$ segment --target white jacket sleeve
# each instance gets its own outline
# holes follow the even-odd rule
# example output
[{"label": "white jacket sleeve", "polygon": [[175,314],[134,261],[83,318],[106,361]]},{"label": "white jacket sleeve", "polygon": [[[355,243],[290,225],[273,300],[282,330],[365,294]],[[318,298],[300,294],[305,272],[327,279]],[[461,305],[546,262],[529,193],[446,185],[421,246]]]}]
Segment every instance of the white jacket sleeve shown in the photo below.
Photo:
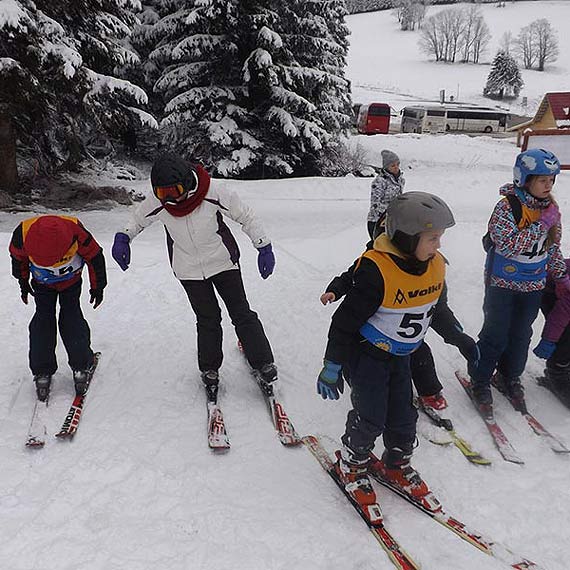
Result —
[{"label": "white jacket sleeve", "polygon": [[132,217],[129,223],[123,231],[128,235],[131,241],[142,231],[158,219],[158,215],[162,209],[162,206],[159,200],[152,195],[145,198],[144,201],[137,206],[132,213]]},{"label": "white jacket sleeve", "polygon": [[221,208],[222,213],[242,226],[242,230],[247,234],[255,248],[259,249],[271,243],[271,241],[267,236],[262,223],[251,207],[241,201],[237,193],[223,185],[217,185],[216,190]]}]

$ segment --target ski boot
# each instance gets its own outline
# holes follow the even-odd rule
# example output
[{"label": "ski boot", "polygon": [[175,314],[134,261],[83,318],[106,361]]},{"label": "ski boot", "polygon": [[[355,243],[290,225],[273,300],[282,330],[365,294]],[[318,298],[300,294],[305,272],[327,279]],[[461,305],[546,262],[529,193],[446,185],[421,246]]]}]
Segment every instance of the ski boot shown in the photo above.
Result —
[{"label": "ski boot", "polygon": [[547,362],[547,365],[544,371],[545,380],[542,383],[554,393],[560,400],[563,404],[570,408],[570,364],[555,364]]},{"label": "ski boot", "polygon": [[254,370],[253,374],[263,392],[269,397],[273,396],[273,388],[272,384],[277,380],[277,366],[273,363],[267,363],[258,369]]},{"label": "ski boot", "polygon": [[371,453],[370,472],[384,484],[396,492],[422,507],[431,512],[438,512],[442,507],[436,497],[432,494],[427,485],[423,480],[420,475],[411,465],[410,461],[411,457],[411,453],[405,453],[399,448],[393,448],[384,452],[381,459]]},{"label": "ski boot", "polygon": [[514,409],[523,414],[528,413],[525,400],[524,387],[523,387],[519,377],[508,378],[497,372],[492,379],[493,386],[509,399]]},{"label": "ski boot", "polygon": [[75,389],[76,396],[83,396],[87,391],[89,384],[91,375],[89,370],[73,370],[73,377]]},{"label": "ski boot", "polygon": [[441,391],[433,395],[425,396],[418,396],[418,399],[422,407],[427,408],[431,408],[437,411],[447,408],[448,404],[446,400]]},{"label": "ski boot", "polygon": [[264,365],[257,371],[260,379],[267,384],[271,384],[277,380],[277,366],[273,363],[268,363]]},{"label": "ski boot", "polygon": [[33,379],[36,387],[36,391],[37,397],[40,402],[46,402],[49,396],[50,389],[52,377],[50,374],[36,374]]},{"label": "ski boot", "polygon": [[363,459],[357,459],[351,451],[345,447],[341,450],[337,450],[335,454],[337,458],[334,468],[337,477],[343,486],[346,492],[351,498],[357,504],[364,515],[373,525],[382,521],[382,514],[373,488],[368,475],[369,458]]},{"label": "ski boot", "polygon": [[487,421],[492,421],[494,418],[492,394],[490,386],[482,385],[484,386],[476,386],[472,384],[472,395],[474,403],[483,419]]},{"label": "ski boot", "polygon": [[201,372],[201,379],[205,387],[209,403],[210,402],[216,402],[219,384],[219,374],[217,370],[208,370]]}]

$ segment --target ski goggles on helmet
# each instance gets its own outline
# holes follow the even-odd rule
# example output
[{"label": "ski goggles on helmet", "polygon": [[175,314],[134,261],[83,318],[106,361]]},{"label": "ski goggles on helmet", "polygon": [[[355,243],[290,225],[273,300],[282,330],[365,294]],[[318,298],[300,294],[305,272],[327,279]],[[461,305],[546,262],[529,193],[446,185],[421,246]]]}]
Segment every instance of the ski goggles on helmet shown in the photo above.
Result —
[{"label": "ski goggles on helmet", "polygon": [[180,198],[184,196],[187,192],[183,184],[179,183],[175,184],[161,186],[157,186],[153,187],[154,195],[162,202],[176,202]]}]

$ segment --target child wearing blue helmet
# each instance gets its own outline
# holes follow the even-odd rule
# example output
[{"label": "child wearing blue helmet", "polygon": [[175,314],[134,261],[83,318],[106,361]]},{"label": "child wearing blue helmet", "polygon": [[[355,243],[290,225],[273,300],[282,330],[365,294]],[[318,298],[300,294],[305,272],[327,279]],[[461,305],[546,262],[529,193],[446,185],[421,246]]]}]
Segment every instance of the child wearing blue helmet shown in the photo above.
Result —
[{"label": "child wearing blue helmet", "polygon": [[551,194],[555,179],[560,171],[560,164],[554,153],[541,149],[531,149],[517,155],[513,173],[513,183],[500,188],[501,199],[495,207],[488,224],[488,232],[483,241],[487,254],[485,273],[484,323],[479,338],[480,360],[469,368],[474,398],[482,415],[487,418],[493,418],[491,380],[509,398],[516,409],[525,414],[526,404],[520,378],[526,364],[533,323],[538,313],[547,276],[553,279],[559,296],[570,294],[570,279],[559,247],[561,232],[559,209]]}]

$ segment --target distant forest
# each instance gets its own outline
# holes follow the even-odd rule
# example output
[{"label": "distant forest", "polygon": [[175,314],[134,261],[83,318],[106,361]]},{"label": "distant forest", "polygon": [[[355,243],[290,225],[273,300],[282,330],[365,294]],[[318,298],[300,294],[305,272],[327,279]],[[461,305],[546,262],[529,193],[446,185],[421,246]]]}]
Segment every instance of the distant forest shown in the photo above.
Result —
[{"label": "distant forest", "polygon": [[[391,9],[402,3],[402,0],[346,0],[348,10],[350,14]],[[453,4],[468,0],[441,0],[424,0],[425,4],[434,5]],[[497,3],[497,0],[471,0],[474,3]],[[507,0],[510,1],[522,1],[520,0]],[[417,1],[422,2],[422,0]]]}]

